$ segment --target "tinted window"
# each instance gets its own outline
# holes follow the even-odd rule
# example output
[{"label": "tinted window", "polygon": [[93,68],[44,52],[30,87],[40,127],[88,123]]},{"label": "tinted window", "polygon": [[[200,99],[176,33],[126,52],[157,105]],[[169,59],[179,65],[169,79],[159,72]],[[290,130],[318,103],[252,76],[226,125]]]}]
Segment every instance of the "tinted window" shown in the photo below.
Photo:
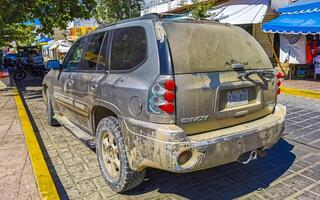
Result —
[{"label": "tinted window", "polygon": [[87,38],[85,38],[78,41],[72,46],[72,47],[64,63],[64,68],[70,70],[75,70],[80,68],[80,64],[83,51]]},{"label": "tinted window", "polygon": [[124,28],[115,30],[112,42],[111,55],[111,61],[110,65],[111,70],[126,70],[131,69],[137,66],[143,62],[146,58],[147,42],[145,31],[142,27],[132,27],[128,28]]},{"label": "tinted window", "polygon": [[203,72],[226,71],[234,70],[232,66],[240,64],[247,70],[260,69],[266,68],[267,69],[272,68],[272,65],[264,50],[256,40],[242,28],[234,26],[235,27],[226,26],[221,24],[203,23],[191,23],[166,21],[163,24],[165,30],[168,38],[174,71],[174,73],[196,73]]},{"label": "tinted window", "polygon": [[97,69],[100,70],[108,70],[108,41],[109,33],[108,31],[105,35],[105,37],[103,41],[102,47],[101,48],[100,53],[98,57],[98,64]]},{"label": "tinted window", "polygon": [[98,33],[91,36],[90,36],[88,44],[84,54],[83,66],[84,70],[95,70],[97,65],[98,58],[100,49],[104,36],[104,32],[102,33]]}]

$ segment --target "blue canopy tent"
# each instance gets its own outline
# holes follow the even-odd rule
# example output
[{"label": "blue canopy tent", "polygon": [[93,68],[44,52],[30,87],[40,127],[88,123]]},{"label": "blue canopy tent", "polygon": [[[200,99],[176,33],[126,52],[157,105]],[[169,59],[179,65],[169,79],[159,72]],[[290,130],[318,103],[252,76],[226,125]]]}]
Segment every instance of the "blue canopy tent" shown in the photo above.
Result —
[{"label": "blue canopy tent", "polygon": [[274,19],[269,22],[263,24],[262,29],[264,32],[273,33],[297,34],[302,34],[306,35],[309,34],[313,35],[320,34],[320,4],[319,0],[305,0],[303,1],[299,1],[287,7],[281,8],[279,10],[280,16]]},{"label": "blue canopy tent", "polygon": [[52,40],[53,39],[49,38],[44,37],[44,38],[37,39],[39,40],[36,42],[40,43],[43,43],[48,42]]},{"label": "blue canopy tent", "polygon": [[[299,0],[298,2],[294,3],[289,6],[281,8],[277,11],[280,13],[280,16],[262,25],[262,30],[268,33],[291,34],[314,35],[320,34],[320,0]],[[283,72],[284,71],[278,58],[273,48],[273,51],[279,65]],[[291,71],[290,73],[290,80],[291,78]],[[271,45],[271,41],[269,37],[270,43]],[[290,50],[289,53],[290,55]]]}]

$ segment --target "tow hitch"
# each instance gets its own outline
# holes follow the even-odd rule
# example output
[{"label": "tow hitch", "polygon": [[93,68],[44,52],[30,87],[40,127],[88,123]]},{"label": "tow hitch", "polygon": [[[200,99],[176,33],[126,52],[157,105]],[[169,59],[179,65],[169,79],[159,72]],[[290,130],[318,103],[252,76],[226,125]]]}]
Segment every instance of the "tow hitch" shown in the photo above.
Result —
[{"label": "tow hitch", "polygon": [[263,158],[267,156],[267,153],[263,150],[259,149],[257,150],[256,150],[242,154],[238,159],[238,163],[239,162],[243,164],[247,164],[251,161],[256,160],[258,157]]}]

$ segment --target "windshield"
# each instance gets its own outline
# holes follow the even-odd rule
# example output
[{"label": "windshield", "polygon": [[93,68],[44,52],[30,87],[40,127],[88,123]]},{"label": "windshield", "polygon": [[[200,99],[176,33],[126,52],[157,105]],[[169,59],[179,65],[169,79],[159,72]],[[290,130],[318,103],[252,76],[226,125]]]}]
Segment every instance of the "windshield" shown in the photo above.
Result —
[{"label": "windshield", "polygon": [[241,28],[232,26],[228,26],[220,24],[200,23],[180,22],[164,21],[163,26],[167,35],[171,52],[175,73],[192,73],[201,72],[224,71],[233,70],[231,66],[241,64],[246,69],[253,69],[272,68],[272,64],[263,49],[254,38]]}]

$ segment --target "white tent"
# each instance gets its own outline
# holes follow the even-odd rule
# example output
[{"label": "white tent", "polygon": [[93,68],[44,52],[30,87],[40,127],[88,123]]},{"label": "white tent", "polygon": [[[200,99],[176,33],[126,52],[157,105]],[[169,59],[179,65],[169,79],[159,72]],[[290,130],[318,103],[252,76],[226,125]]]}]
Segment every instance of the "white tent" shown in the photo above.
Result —
[{"label": "white tent", "polygon": [[284,1],[282,0],[231,0],[223,4],[219,5],[208,11],[209,16],[210,15],[209,19],[221,22],[222,23],[227,23],[236,25],[245,24],[258,24],[262,22],[269,8],[277,9],[281,7],[285,6],[291,3],[291,0]]}]

